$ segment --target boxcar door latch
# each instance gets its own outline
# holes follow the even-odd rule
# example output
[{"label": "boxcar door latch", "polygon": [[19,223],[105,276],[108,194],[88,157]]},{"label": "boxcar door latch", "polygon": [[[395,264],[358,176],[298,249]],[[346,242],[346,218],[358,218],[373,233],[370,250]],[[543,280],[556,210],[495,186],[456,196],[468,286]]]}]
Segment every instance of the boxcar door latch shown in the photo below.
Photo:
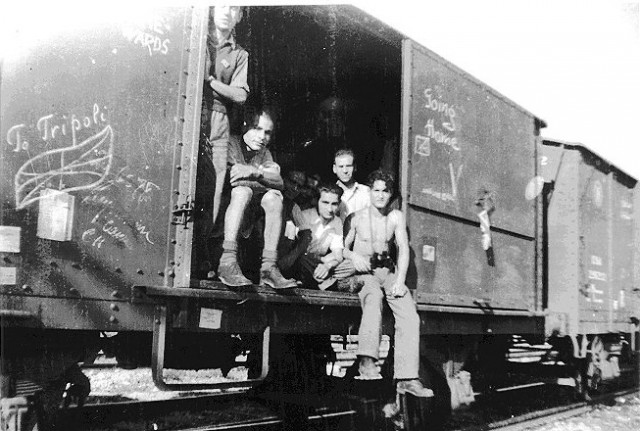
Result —
[{"label": "boxcar door latch", "polygon": [[175,206],[172,212],[173,215],[172,224],[177,225],[182,225],[185,227],[187,226],[188,222],[192,221],[194,206],[193,201],[188,197],[184,203]]}]

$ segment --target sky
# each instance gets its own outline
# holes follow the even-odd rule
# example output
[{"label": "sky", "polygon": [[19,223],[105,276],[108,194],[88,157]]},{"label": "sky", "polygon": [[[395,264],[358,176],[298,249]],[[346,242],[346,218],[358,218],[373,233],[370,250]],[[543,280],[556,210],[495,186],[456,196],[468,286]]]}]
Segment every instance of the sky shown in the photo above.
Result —
[{"label": "sky", "polygon": [[[640,0],[475,0],[395,0],[391,1],[351,0],[350,2],[455,64],[546,122],[549,126],[542,132],[544,137],[582,144],[636,178],[640,179],[640,81]],[[53,16],[65,16],[71,26],[74,8],[85,8],[91,3],[69,0],[40,2],[24,1],[4,2],[0,9],[0,53],[10,48],[6,42],[22,28],[39,23],[46,26]],[[228,0],[223,3],[242,4],[304,4],[303,0],[291,1],[262,0],[244,1]],[[347,3],[333,1],[313,0],[312,4]],[[156,4],[175,4],[179,1],[155,0]],[[214,2],[205,0],[193,0],[198,4]],[[111,0],[110,6],[124,0]],[[101,8],[98,14],[104,14],[107,8]]]}]

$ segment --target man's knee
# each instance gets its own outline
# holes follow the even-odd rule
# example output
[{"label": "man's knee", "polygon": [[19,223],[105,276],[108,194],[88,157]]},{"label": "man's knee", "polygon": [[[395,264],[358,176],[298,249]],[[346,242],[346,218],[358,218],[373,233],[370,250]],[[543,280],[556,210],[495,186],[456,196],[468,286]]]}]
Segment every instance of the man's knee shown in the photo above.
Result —
[{"label": "man's knee", "polygon": [[262,198],[261,205],[265,209],[265,214],[269,214],[273,212],[280,214],[283,206],[283,199],[282,195],[279,191],[275,190],[268,190]]},{"label": "man's knee", "polygon": [[238,203],[247,203],[251,200],[253,193],[252,188],[245,186],[237,186],[232,188],[231,193],[231,204]]},{"label": "man's knee", "polygon": [[384,297],[384,293],[380,286],[372,280],[365,280],[360,295],[362,299],[363,306],[378,306],[382,307]]}]

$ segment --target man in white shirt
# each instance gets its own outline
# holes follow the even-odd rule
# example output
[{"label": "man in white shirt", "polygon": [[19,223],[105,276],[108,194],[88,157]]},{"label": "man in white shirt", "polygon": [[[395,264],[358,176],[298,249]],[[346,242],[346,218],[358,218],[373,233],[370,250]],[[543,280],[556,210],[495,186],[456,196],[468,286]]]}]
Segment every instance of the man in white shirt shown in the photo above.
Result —
[{"label": "man in white shirt", "polygon": [[350,149],[339,149],[334,156],[333,172],[338,178],[337,184],[343,189],[340,208],[340,218],[344,221],[348,215],[353,213],[359,210],[370,206],[370,187],[355,181],[353,176],[355,172],[355,161],[354,152]]}]

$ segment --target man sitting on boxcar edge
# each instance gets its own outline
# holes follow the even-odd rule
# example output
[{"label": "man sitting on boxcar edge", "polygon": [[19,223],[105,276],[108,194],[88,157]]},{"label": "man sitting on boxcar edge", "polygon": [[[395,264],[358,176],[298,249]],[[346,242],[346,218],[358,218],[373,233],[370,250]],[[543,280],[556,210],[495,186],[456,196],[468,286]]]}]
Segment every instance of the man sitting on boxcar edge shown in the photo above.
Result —
[{"label": "man sitting on boxcar edge", "polygon": [[231,199],[225,214],[223,252],[219,262],[218,275],[221,281],[229,286],[240,286],[252,284],[243,274],[237,260],[238,236],[243,223],[253,224],[255,216],[259,212],[258,203],[265,212],[264,243],[260,273],[260,283],[276,289],[296,287],[295,280],[289,280],[283,277],[276,265],[278,244],[282,222],[283,197],[280,190],[284,187],[279,165],[274,162],[271,154],[267,147],[270,142],[274,127],[272,117],[266,110],[259,110],[245,122],[245,132],[242,137],[230,136],[228,162],[230,166],[229,177],[231,188]]},{"label": "man sitting on boxcar edge", "polygon": [[[385,297],[394,315],[395,329],[394,377],[397,381],[397,392],[402,393],[407,392],[420,397],[432,396],[432,391],[423,387],[418,377],[419,368],[420,320],[412,297],[405,283],[409,262],[409,245],[405,219],[401,211],[389,208],[393,185],[393,177],[384,171],[378,170],[371,173],[368,178],[371,205],[349,216],[345,223],[346,229],[344,257],[351,261],[363,286],[359,293],[362,309],[362,315],[358,337],[359,379],[373,379],[380,378],[376,365],[381,337],[383,301]],[[398,254],[397,265],[390,256],[390,245],[395,238]]]},{"label": "man sitting on boxcar edge", "polygon": [[[295,244],[288,254],[280,258],[279,265],[284,272],[303,282],[305,288],[316,287],[324,290],[331,286],[335,281],[333,274],[334,269],[342,262],[343,238],[343,228],[342,221],[337,216],[342,189],[334,184],[320,184],[318,190],[317,207],[293,211],[292,216],[294,224],[298,231]],[[296,232],[285,232],[289,237]]]},{"label": "man sitting on boxcar edge", "polygon": [[343,194],[341,198],[340,217],[344,221],[348,215],[353,213],[370,205],[369,187],[355,181],[354,174],[356,170],[355,157],[354,153],[351,149],[346,148],[336,151],[334,156],[333,171],[338,178],[337,183],[343,190]]}]

